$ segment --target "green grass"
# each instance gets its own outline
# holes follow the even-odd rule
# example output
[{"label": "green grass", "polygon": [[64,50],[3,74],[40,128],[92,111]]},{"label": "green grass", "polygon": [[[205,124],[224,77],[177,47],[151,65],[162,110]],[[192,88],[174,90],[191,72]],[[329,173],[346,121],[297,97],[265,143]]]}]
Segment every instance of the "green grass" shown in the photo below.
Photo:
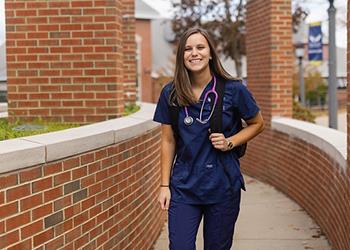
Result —
[{"label": "green grass", "polygon": [[[0,140],[4,140],[33,135],[57,131],[80,126],[79,124],[69,124],[54,122],[47,122],[39,120],[29,123],[25,123],[19,121],[11,125],[6,118],[0,118]],[[32,129],[28,126],[36,126],[37,128]]]},{"label": "green grass", "polygon": [[[0,118],[0,141],[10,139],[40,134],[52,132],[80,126],[79,124],[73,124],[54,122],[46,122],[42,120],[37,120],[30,123],[22,122],[24,121],[19,121],[11,125],[6,118]],[[140,110],[140,105],[132,104],[125,105],[123,116],[127,116]]]}]

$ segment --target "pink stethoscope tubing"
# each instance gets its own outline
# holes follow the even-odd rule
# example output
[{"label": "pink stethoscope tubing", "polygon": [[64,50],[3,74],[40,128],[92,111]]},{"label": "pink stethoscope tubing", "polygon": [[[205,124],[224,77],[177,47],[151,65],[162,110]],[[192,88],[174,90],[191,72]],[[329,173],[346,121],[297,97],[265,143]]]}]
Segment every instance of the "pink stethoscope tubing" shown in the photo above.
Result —
[{"label": "pink stethoscope tubing", "polygon": [[[205,124],[209,121],[213,114],[216,104],[217,104],[218,96],[217,92],[215,91],[216,85],[216,78],[217,77],[213,76],[214,80],[214,83],[212,88],[206,93],[202,104],[201,107],[199,118],[196,118],[197,121],[203,124]],[[209,94],[213,93],[215,97],[214,102],[212,109],[208,118],[203,120],[203,111],[205,103],[208,98]],[[190,115],[189,117],[188,108],[185,106],[184,108],[186,116],[184,120],[184,123],[189,126],[190,125],[193,123],[193,119]]]}]

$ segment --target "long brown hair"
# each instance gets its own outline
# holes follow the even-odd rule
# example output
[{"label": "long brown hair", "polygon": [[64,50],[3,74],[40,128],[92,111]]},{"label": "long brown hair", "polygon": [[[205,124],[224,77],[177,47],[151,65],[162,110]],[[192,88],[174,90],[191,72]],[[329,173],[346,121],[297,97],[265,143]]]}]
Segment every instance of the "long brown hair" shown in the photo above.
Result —
[{"label": "long brown hair", "polygon": [[214,44],[207,31],[203,29],[198,27],[193,27],[184,32],[180,38],[177,50],[175,70],[173,84],[173,88],[170,94],[169,100],[170,104],[176,103],[180,106],[187,106],[196,102],[195,98],[192,91],[190,78],[189,73],[184,63],[184,54],[186,42],[189,37],[194,34],[199,33],[204,36],[208,43],[210,50],[210,54],[212,58],[209,62],[210,71],[217,77],[221,78],[224,80],[231,80],[235,78],[230,75],[223,67],[221,63],[218,55],[215,49]]}]

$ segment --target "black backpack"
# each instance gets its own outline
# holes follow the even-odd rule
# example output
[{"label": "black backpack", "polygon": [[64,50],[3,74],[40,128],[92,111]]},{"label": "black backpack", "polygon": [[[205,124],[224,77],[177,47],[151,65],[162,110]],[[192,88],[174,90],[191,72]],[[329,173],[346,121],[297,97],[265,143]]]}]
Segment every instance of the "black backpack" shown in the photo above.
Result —
[{"label": "black backpack", "polygon": [[[223,99],[225,87],[225,81],[218,78],[218,83],[215,89],[218,94],[218,101],[216,105],[212,116],[210,120],[210,129],[212,133],[222,133],[222,119]],[[172,123],[171,124],[175,139],[177,140],[179,132],[178,129],[178,119],[180,108],[177,104],[171,104],[169,110]],[[234,147],[233,151],[237,154],[238,158],[241,158],[245,153],[247,147],[247,143]],[[239,126],[238,131],[243,130],[242,122],[238,122]],[[234,113],[235,117],[239,117],[239,113],[236,107]],[[210,103],[213,105],[213,102]]]}]

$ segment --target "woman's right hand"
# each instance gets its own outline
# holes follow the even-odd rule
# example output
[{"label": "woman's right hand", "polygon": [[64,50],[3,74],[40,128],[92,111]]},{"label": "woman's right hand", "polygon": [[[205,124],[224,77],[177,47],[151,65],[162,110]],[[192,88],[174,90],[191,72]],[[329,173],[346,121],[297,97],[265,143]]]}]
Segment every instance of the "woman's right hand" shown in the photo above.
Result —
[{"label": "woman's right hand", "polygon": [[160,187],[160,192],[158,200],[161,206],[161,209],[164,210],[168,210],[170,202],[170,200],[171,196],[169,187]]}]

